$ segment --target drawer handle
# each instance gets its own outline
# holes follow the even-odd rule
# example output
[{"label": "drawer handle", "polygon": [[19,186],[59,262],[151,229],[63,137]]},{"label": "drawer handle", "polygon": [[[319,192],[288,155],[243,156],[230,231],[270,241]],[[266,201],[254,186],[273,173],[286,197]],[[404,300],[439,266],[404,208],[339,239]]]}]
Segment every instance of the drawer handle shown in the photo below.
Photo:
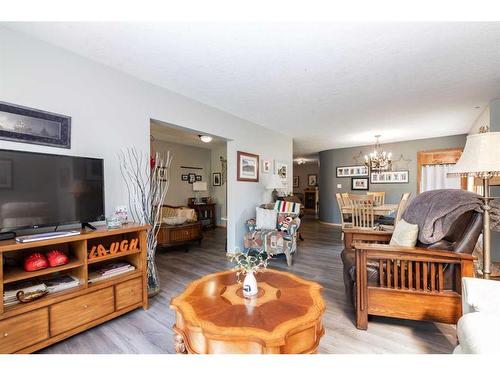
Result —
[{"label": "drawer handle", "polygon": [[82,306],[84,307],[82,308],[87,309],[88,307],[88,305],[86,304]]},{"label": "drawer handle", "polygon": [[6,337],[8,337],[9,333],[7,332],[5,332],[3,336]]}]

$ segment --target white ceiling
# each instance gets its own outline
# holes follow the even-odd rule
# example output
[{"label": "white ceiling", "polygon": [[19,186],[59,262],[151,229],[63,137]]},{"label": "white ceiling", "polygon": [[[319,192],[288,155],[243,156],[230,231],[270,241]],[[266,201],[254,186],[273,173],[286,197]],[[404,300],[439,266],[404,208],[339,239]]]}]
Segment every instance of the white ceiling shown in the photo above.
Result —
[{"label": "white ceiling", "polygon": [[150,124],[150,135],[156,140],[157,140],[180,144],[207,149],[213,149],[226,146],[226,140],[216,136],[210,135],[212,137],[212,141],[208,143],[202,142],[199,137],[200,133],[176,126],[175,126],[153,119]]},{"label": "white ceiling", "polygon": [[374,134],[382,134],[382,142],[387,142],[466,133],[490,99],[500,96],[500,23],[225,23],[7,23],[8,27],[24,32],[135,76],[243,118],[290,135],[294,138],[294,155],[299,156],[327,149],[374,143]]}]

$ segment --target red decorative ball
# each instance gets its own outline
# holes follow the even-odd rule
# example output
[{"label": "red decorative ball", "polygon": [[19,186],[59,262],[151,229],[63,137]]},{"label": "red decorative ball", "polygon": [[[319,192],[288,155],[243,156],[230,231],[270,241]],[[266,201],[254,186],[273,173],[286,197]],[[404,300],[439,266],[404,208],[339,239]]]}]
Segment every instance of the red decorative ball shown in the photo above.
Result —
[{"label": "red decorative ball", "polygon": [[59,250],[51,250],[47,255],[48,261],[51,267],[55,267],[63,265],[68,263],[69,261],[68,257],[61,251]]}]

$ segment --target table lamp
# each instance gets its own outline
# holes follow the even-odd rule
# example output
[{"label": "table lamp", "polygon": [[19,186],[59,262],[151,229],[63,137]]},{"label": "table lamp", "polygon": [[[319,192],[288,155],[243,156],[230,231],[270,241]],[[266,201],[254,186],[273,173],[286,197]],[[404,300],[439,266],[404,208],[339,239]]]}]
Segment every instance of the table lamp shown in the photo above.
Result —
[{"label": "table lamp", "polygon": [[285,181],[278,176],[279,175],[273,174],[272,174],[266,186],[266,189],[273,189],[272,194],[273,202],[277,201],[279,195],[278,191],[286,188],[286,183],[282,182]]},{"label": "table lamp", "polygon": [[199,192],[203,191],[207,191],[207,183],[205,182],[194,182],[193,185],[193,190],[195,193],[196,199],[195,203],[199,204],[200,202],[201,204],[199,197]]},{"label": "table lamp", "polygon": [[490,221],[490,201],[495,198],[490,196],[490,179],[494,176],[500,175],[500,132],[484,132],[482,133],[467,136],[466,144],[462,155],[458,161],[451,169],[449,174],[464,177],[477,177],[483,179],[483,197],[484,203],[482,207],[484,211],[483,226],[483,278],[489,278],[491,273],[490,267],[491,263],[491,244]]}]

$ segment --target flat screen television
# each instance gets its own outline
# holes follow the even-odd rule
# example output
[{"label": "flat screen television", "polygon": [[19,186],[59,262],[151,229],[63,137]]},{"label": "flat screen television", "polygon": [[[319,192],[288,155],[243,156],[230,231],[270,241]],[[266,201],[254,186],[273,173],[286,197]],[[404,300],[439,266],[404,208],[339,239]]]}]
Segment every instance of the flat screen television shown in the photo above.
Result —
[{"label": "flat screen television", "polygon": [[104,219],[104,171],[102,159],[27,152],[8,150],[0,150],[0,232],[22,229],[54,226],[73,223],[88,223]]}]

